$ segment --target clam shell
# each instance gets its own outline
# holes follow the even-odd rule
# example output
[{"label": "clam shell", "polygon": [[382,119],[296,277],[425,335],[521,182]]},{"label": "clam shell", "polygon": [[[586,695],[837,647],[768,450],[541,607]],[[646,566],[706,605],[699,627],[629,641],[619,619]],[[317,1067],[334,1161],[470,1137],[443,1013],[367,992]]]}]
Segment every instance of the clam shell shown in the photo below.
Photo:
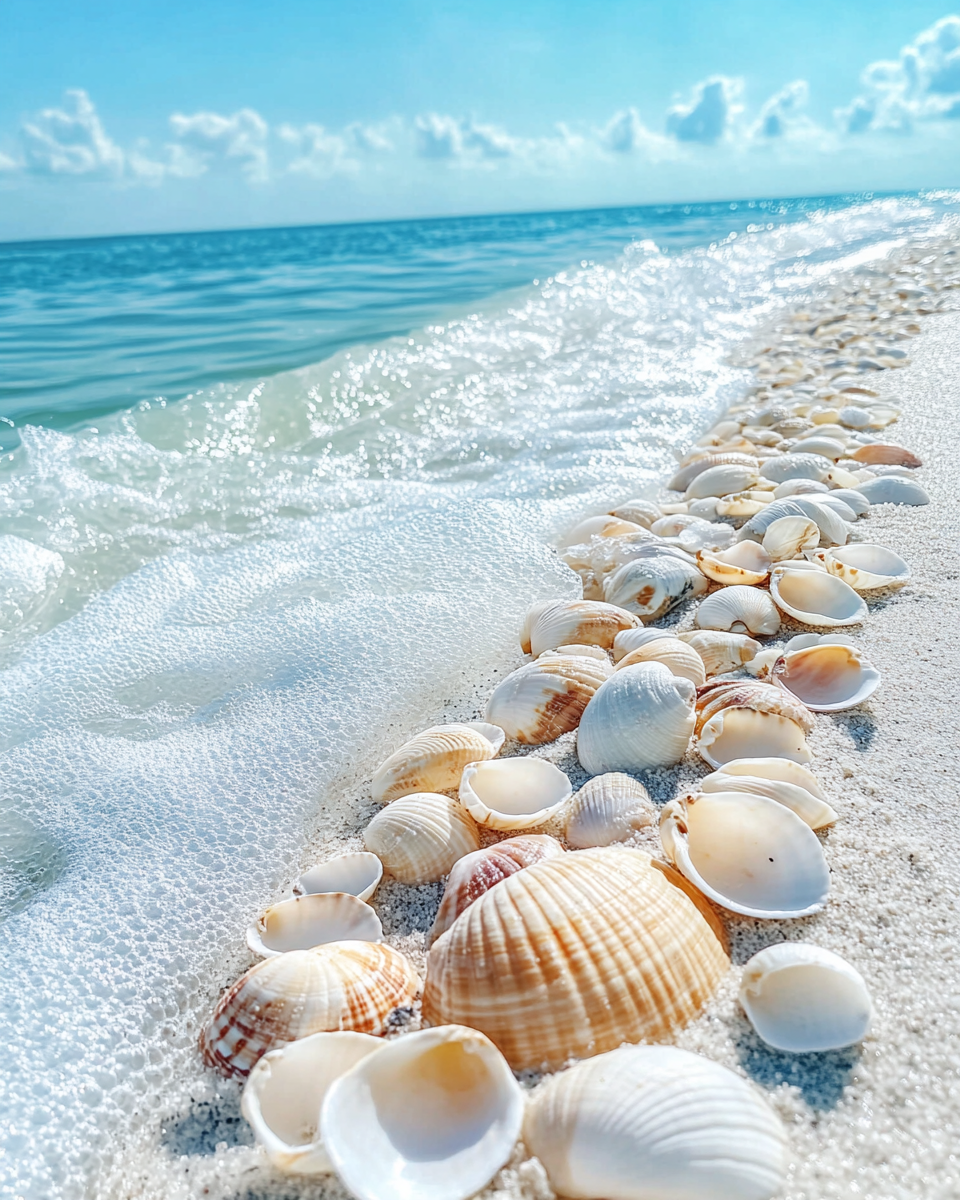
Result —
[{"label": "clam shell", "polygon": [[847,524],[854,524],[857,519],[857,513],[840,498],[831,492],[827,495],[818,495],[815,499],[818,504],[829,509],[835,513]]},{"label": "clam shell", "polygon": [[707,581],[696,567],[671,555],[662,553],[650,558],[638,558],[626,563],[611,574],[604,582],[604,597],[610,603],[650,621],[664,615],[689,597],[699,595],[707,589]]},{"label": "clam shell", "polygon": [[867,607],[856,591],[837,577],[823,571],[796,570],[785,564],[776,566],[771,574],[770,593],[778,607],[796,620],[805,624],[823,627],[836,627],[863,623],[867,615]]},{"label": "clam shell", "polygon": [[736,519],[751,518],[761,512],[771,501],[772,493],[751,491],[735,493],[719,498],[717,502],[717,515]]},{"label": "clam shell", "polygon": [[833,498],[842,500],[858,517],[865,515],[871,507],[869,501],[856,488],[846,487],[838,487],[829,493]]},{"label": "clam shell", "polygon": [[530,647],[534,658],[563,644],[580,643],[607,648],[612,647],[616,634],[637,625],[636,619],[612,604],[596,601],[558,601],[541,611],[530,626]]},{"label": "clam shell", "polygon": [[825,479],[833,464],[831,459],[815,454],[791,454],[765,461],[761,467],[761,475],[775,484],[780,484],[789,479],[806,478],[821,481]]},{"label": "clam shell", "polygon": [[570,1058],[595,1055],[627,1041],[664,1038],[698,1014],[729,966],[722,929],[710,907],[672,871],[635,850],[610,847],[584,850],[545,860],[507,878],[471,905],[429,951],[422,1017],[432,1025],[458,1020],[482,1031],[497,1044],[514,1070],[558,1067]]},{"label": "clam shell", "polygon": [[830,506],[829,498],[818,495],[795,495],[789,502],[799,507],[807,517],[817,524],[820,531],[820,545],[844,545],[849,535],[846,520]]},{"label": "clam shell", "polygon": [[592,658],[604,663],[609,664],[608,652],[599,646],[576,644],[567,644],[558,647],[554,650],[546,650],[538,657],[538,661],[542,661],[551,657],[583,657]]},{"label": "clam shell", "polygon": [[929,496],[921,486],[912,480],[894,476],[885,476],[858,483],[857,488],[870,504],[880,504],[887,503],[918,506],[929,504]]},{"label": "clam shell", "polygon": [[679,638],[696,650],[704,664],[707,677],[740,669],[745,664],[751,661],[761,651],[761,644],[748,636],[712,630],[696,630],[679,634]]},{"label": "clam shell", "polygon": [[845,455],[846,442],[821,434],[814,436],[806,437],[796,443],[791,449],[791,455],[810,454],[835,461]]},{"label": "clam shell", "polygon": [[295,897],[271,906],[247,929],[246,944],[255,955],[267,957],[295,950],[304,950],[326,943],[348,940],[378,942],[382,937],[382,927],[378,916],[366,902],[348,893],[329,892]]},{"label": "clam shell", "polygon": [[917,468],[922,466],[922,460],[906,448],[893,443],[874,442],[859,447],[852,456],[857,462],[870,467],[875,464],[904,466],[911,468]]},{"label": "clam shell", "polygon": [[776,499],[782,499],[797,495],[824,494],[829,491],[828,483],[800,478],[786,481],[775,488],[774,495]]},{"label": "clam shell", "polygon": [[355,896],[364,901],[370,901],[383,875],[382,865],[376,856],[366,851],[341,855],[312,867],[300,877],[293,891],[300,894],[314,894],[334,892],[343,892]]},{"label": "clam shell", "polygon": [[700,603],[696,615],[696,623],[700,628],[733,632],[769,635],[776,633],[780,625],[780,617],[770,595],[751,586],[734,585],[713,593]]},{"label": "clam shell", "polygon": [[694,649],[677,637],[657,639],[648,644],[632,651],[619,661],[615,670],[646,662],[659,662],[668,667],[673,674],[689,680],[697,686],[704,685],[706,677],[703,661]]},{"label": "clam shell", "polygon": [[686,491],[695,478],[712,468],[723,465],[734,465],[757,470],[757,460],[753,455],[739,452],[704,453],[679,469],[669,482],[667,486],[670,491]]},{"label": "clam shell", "polygon": [[576,849],[603,847],[626,839],[636,830],[653,826],[657,820],[657,811],[643,785],[626,774],[612,772],[593,777],[574,796],[568,807],[565,835],[567,842]]},{"label": "clam shell", "polygon": [[804,550],[818,546],[820,538],[820,531],[818,525],[807,517],[795,516],[787,516],[774,521],[764,533],[762,544],[763,549],[774,563],[798,557]]},{"label": "clam shell", "polygon": [[313,1034],[263,1055],[251,1071],[241,1097],[241,1111],[251,1126],[255,1137],[274,1167],[286,1175],[317,1175],[331,1172],[333,1168],[317,1130],[322,1101],[333,1082],[362,1059],[384,1044],[381,1039],[367,1034],[344,1031]]},{"label": "clam shell", "polygon": [[608,660],[601,661],[592,657],[576,656],[562,657],[549,654],[513,672],[498,685],[488,701],[485,712],[487,720],[498,726],[512,739],[522,743],[535,745],[548,742],[577,727],[584,709],[599,687],[612,674],[612,667]]},{"label": "clam shell", "polygon": [[570,797],[572,790],[568,777],[554,765],[543,759],[527,756],[468,765],[464,770],[459,792],[460,802],[479,825],[498,830],[517,830],[541,825],[557,813]]},{"label": "clam shell", "polygon": [[625,521],[631,522],[644,528],[649,528],[662,514],[659,506],[655,503],[642,498],[635,498],[617,506],[610,514],[611,515]]},{"label": "clam shell", "polygon": [[398,799],[376,814],[364,831],[364,842],[368,850],[378,855],[386,870],[403,883],[419,884],[440,880],[459,858],[479,848],[479,832],[473,819],[459,803],[446,796],[434,793],[418,793]]},{"label": "clam shell", "polygon": [[871,415],[869,410],[853,405],[843,407],[839,410],[838,419],[842,425],[855,429],[865,429],[871,426]]},{"label": "clam shell", "polygon": [[814,720],[802,702],[769,684],[753,680],[740,680],[730,681],[714,680],[699,689],[696,702],[696,732],[699,736],[708,722],[721,712],[733,708],[748,708],[757,712],[774,713],[789,717],[808,733],[814,729]]},{"label": "clam shell", "polygon": [[621,770],[634,771],[675,764],[684,756],[693,730],[695,687],[689,680],[677,677],[661,663],[646,663],[619,670],[599,688],[584,712],[578,732],[577,752],[580,763],[592,775]]},{"label": "clam shell", "polygon": [[909,581],[910,573],[908,564],[897,554],[883,546],[869,543],[859,543],[818,551],[813,556],[814,561],[820,562],[830,574],[834,575],[858,592],[899,585]]},{"label": "clam shell", "polygon": [[384,1032],[395,1009],[411,1006],[421,982],[407,959],[387,945],[362,941],[344,941],[270,957],[252,967],[221,997],[212,1019],[201,1035],[200,1046],[205,1063],[228,1076],[245,1077],[264,1053],[319,1031],[347,1030],[375,1034]]},{"label": "clam shell", "polygon": [[764,506],[762,510],[748,520],[740,529],[738,535],[738,541],[752,540],[761,543],[764,534],[769,526],[775,521],[785,516],[809,516],[799,504],[800,497],[793,496],[785,499],[777,499]]},{"label": "clam shell", "polygon": [[688,504],[688,512],[692,515],[700,517],[711,522],[715,521],[718,514],[717,510],[718,498],[714,497],[709,497],[692,501]]},{"label": "clam shell", "polygon": [[661,814],[660,833],[665,853],[689,881],[714,902],[743,915],[767,919],[794,919],[815,913],[824,907],[829,889],[829,874],[818,837],[794,812],[770,798],[738,792],[718,792],[670,801]]},{"label": "clam shell", "polygon": [[[526,611],[519,635],[519,639],[522,652],[526,654],[531,653],[531,643],[530,638],[532,627],[541,613],[558,602],[555,598],[534,604]],[[592,559],[588,556],[581,565],[592,568]],[[572,562],[568,562],[572,569],[577,569]],[[562,558],[567,561],[568,556],[564,554]],[[579,561],[579,556],[575,556],[575,561]],[[577,549],[587,549],[587,547],[581,547]]]},{"label": "clam shell", "polygon": [[826,802],[827,798],[815,776],[809,769],[791,760],[777,757],[756,757],[739,759],[728,761],[722,768],[722,773],[729,775],[740,775],[789,782],[801,787],[820,800]]},{"label": "clam shell", "polygon": [[624,631],[616,636],[612,652],[615,663],[619,662],[628,654],[659,639],[671,639],[677,636],[673,630],[654,627],[650,626],[646,627],[641,626],[635,629]]},{"label": "clam shell", "polygon": [[432,945],[453,923],[466,908],[492,887],[511,875],[546,858],[554,857],[565,852],[563,847],[555,838],[544,835],[528,834],[505,840],[467,855],[454,864],[445,887],[442,900],[429,935],[428,944]]},{"label": "clam shell", "polygon": [[762,583],[768,576],[772,560],[766,549],[749,540],[740,542],[721,552],[700,551],[697,556],[697,564],[702,573],[711,579],[726,586],[737,585],[751,586]]},{"label": "clam shell", "polygon": [[797,783],[781,779],[729,773],[722,769],[703,778],[698,784],[703,792],[741,792],[764,796],[781,804],[795,812],[810,828],[815,830],[835,823],[838,817],[834,809],[822,799]]},{"label": "clam shell", "polygon": [[773,681],[813,711],[824,712],[842,711],[863,703],[878,689],[881,679],[880,673],[857,649],[847,646],[828,643],[820,644],[787,652],[775,664],[772,671]]},{"label": "clam shell", "polygon": [[758,465],[756,461],[749,464],[740,464],[726,463],[712,466],[697,474],[687,486],[684,496],[686,500],[720,497],[752,488],[758,478]]},{"label": "clam shell", "polygon": [[463,768],[468,762],[495,757],[504,742],[503,730],[492,724],[477,722],[433,726],[412,738],[386,759],[373,776],[372,792],[375,802],[387,803],[407,794],[425,791],[442,791],[456,789]]},{"label": "clam shell", "polygon": [[717,714],[705,728],[703,734],[697,739],[696,748],[701,757],[713,767],[719,769],[732,759],[767,755],[787,758],[800,763],[809,762],[812,756],[806,743],[803,729],[793,719],[774,713],[762,712],[747,708],[732,708]]},{"label": "clam shell", "polygon": [[815,1052],[841,1048],[860,1042],[869,1031],[873,1013],[871,998],[863,977],[841,957],[820,947],[805,942],[786,942],[768,947],[752,957],[743,968],[739,1000],[755,1030],[763,1040],[776,1049],[799,1053]]},{"label": "clam shell", "polygon": [[588,542],[592,537],[610,537],[640,531],[643,526],[627,520],[605,514],[587,518],[579,523],[558,543],[562,548]]},{"label": "clam shell", "polygon": [[766,1200],[780,1193],[786,1167],[787,1143],[780,1121],[754,1087],[729,1070],[698,1055],[670,1046],[634,1046],[620,1048],[580,1063],[547,1081],[529,1100],[523,1131],[525,1145],[544,1165],[552,1189],[571,1200],[652,1200],[660,1197],[681,1200]]}]

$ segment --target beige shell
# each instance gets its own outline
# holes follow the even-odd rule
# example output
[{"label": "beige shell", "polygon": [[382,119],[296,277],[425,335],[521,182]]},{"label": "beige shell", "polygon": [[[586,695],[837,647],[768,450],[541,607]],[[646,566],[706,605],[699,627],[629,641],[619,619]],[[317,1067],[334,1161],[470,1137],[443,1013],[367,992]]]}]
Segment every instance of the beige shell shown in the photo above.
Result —
[{"label": "beige shell", "polygon": [[922,466],[922,460],[910,451],[903,447],[893,443],[871,443],[859,447],[851,457],[859,463],[866,465],[895,465],[916,468]]},{"label": "beige shell", "polygon": [[712,629],[730,632],[772,635],[778,631],[780,624],[780,616],[769,594],[751,586],[734,585],[715,592],[704,599],[697,610],[696,623],[702,629]]},{"label": "beige shell", "polygon": [[[789,564],[780,564],[771,572],[770,593],[779,608],[800,622],[817,627],[836,627],[863,623],[867,615],[867,607],[857,592],[839,578],[821,570],[800,570]],[[815,564],[800,564],[807,567]]]},{"label": "beige shell", "polygon": [[499,684],[488,701],[485,712],[486,719],[502,729],[509,738],[524,744],[537,745],[552,741],[577,727],[584,710],[596,691],[612,672],[610,661],[581,656],[560,656],[548,653],[535,662],[515,670]]},{"label": "beige shell", "polygon": [[337,941],[380,941],[382,934],[381,922],[371,906],[350,893],[329,892],[294,897],[269,907],[247,930],[247,945],[255,955],[266,957]]},{"label": "beige shell", "polygon": [[293,951],[263,960],[250,969],[223,995],[199,1042],[205,1062],[225,1075],[244,1077],[265,1052],[320,1031],[348,1030],[379,1035],[387,1029],[394,1010],[412,1005],[421,981],[406,958],[385,944],[360,941],[346,941],[327,944],[310,950]]},{"label": "beige shell", "polygon": [[609,515],[638,525],[644,528],[649,528],[655,520],[659,519],[663,515],[658,504],[642,498],[635,498],[617,506]]},{"label": "beige shell", "polygon": [[713,767],[720,768],[730,760],[764,755],[789,758],[799,762],[809,762],[811,757],[804,735],[813,729],[813,718],[801,703],[788,698],[782,690],[770,685],[750,680],[736,683],[713,683],[700,690],[697,701],[696,746],[698,753]]},{"label": "beige shell", "polygon": [[612,604],[597,601],[575,600],[556,602],[540,611],[529,629],[530,651],[534,657],[568,643],[582,643],[610,649],[618,632],[637,626],[638,622],[635,617]]},{"label": "beige shell", "polygon": [[744,541],[720,552],[700,551],[697,555],[698,568],[710,579],[726,586],[735,585],[753,586],[764,582],[769,572],[772,560],[764,548],[752,541]]},{"label": "beige shell", "polygon": [[687,561],[671,553],[661,552],[649,557],[633,559],[611,573],[604,581],[604,595],[609,602],[649,621],[664,615],[688,598],[702,594],[708,587],[707,581],[691,560]]},{"label": "beige shell", "polygon": [[464,1023],[482,1031],[497,1045],[515,1070],[559,1067],[571,1057],[588,1057],[627,1042],[665,1038],[697,1016],[729,966],[722,928],[712,910],[676,874],[637,850],[612,847],[579,851],[541,862],[507,878],[471,905],[430,949],[422,1013],[427,1024]]},{"label": "beige shell", "polygon": [[[822,799],[797,782],[782,779],[731,773],[722,768],[700,780],[699,787],[704,792],[743,792],[767,797],[791,809],[812,829],[816,830],[835,823],[838,818],[836,811]],[[789,764],[802,770],[799,764]]]},{"label": "beige shell", "polygon": [[668,667],[674,675],[687,679],[699,687],[705,683],[706,677],[703,661],[694,649],[677,637],[657,639],[628,653],[616,666],[616,670],[646,662],[658,662]]},{"label": "beige shell", "polygon": [[561,658],[574,656],[592,658],[609,665],[609,656],[607,651],[598,646],[572,643],[559,646],[555,649],[545,651],[538,656],[538,660],[542,661],[552,656]]},{"label": "beige shell", "polygon": [[736,519],[751,518],[755,516],[768,506],[772,499],[772,492],[762,492],[755,490],[734,493],[718,498],[716,509],[718,517],[728,517]]},{"label": "beige shell", "polygon": [[697,476],[716,466],[731,464],[756,470],[757,460],[751,454],[736,452],[726,452],[722,453],[703,453],[684,466],[672,477],[667,486],[670,491],[685,491]]},{"label": "beige shell", "polygon": [[774,521],[765,531],[762,543],[763,549],[774,563],[796,558],[805,550],[815,547],[819,544],[820,532],[818,525],[808,517],[794,516],[787,516]]},{"label": "beige shell", "polygon": [[705,672],[708,677],[740,669],[745,664],[750,662],[761,650],[761,644],[747,635],[713,630],[695,630],[682,633],[678,636],[698,653],[704,665]]},{"label": "beige shell", "polygon": [[611,537],[636,532],[644,527],[630,521],[605,514],[587,518],[578,523],[558,544],[562,547],[566,547],[585,543],[594,537]]},{"label": "beige shell", "polygon": [[553,764],[541,758],[523,756],[469,765],[465,768],[459,791],[459,801],[479,825],[501,831],[531,828],[542,824],[558,813],[569,798],[572,790],[568,777]]},{"label": "beige shell", "polygon": [[458,787],[462,770],[466,763],[494,757],[499,752],[504,740],[503,731],[496,726],[481,722],[432,726],[407,742],[383,762],[374,775],[372,783],[373,799],[381,803],[387,803],[407,794],[425,791],[448,791]]},{"label": "beige shell", "polygon": [[751,489],[758,481],[758,463],[747,465],[733,464],[727,463],[713,466],[698,474],[692,479],[685,492],[684,500],[692,500],[710,497],[721,497]]},{"label": "beige shell", "polygon": [[434,793],[418,793],[395,801],[376,814],[364,831],[364,846],[379,857],[387,871],[403,883],[416,884],[437,881],[447,874],[455,862],[466,854],[479,848],[479,834],[476,824],[460,803],[446,796]]},{"label": "beige shell", "polygon": [[820,562],[830,574],[834,575],[859,592],[904,584],[910,580],[909,565],[897,554],[883,546],[869,543],[858,543],[842,547],[835,547],[816,551],[812,557],[814,561]]},{"label": "beige shell", "polygon": [[775,663],[771,673],[774,682],[813,711],[826,712],[842,711],[863,703],[877,690],[881,681],[880,672],[856,648],[840,644],[821,643],[787,652]]},{"label": "beige shell", "polygon": [[294,888],[295,894],[313,894],[343,892],[355,896],[364,901],[370,901],[380,882],[383,872],[382,864],[376,856],[368,852],[358,852],[341,855],[312,867],[301,876]]},{"label": "beige shell", "polygon": [[671,639],[677,636],[672,629],[663,629],[653,626],[641,626],[634,629],[621,632],[615,640],[612,652],[615,663],[621,661],[626,655],[659,639]]},{"label": "beige shell", "polygon": [[658,817],[657,811],[644,786],[630,776],[619,772],[610,772],[593,777],[573,797],[567,809],[565,836],[568,844],[577,849],[607,846],[626,839],[637,830],[654,826]]}]

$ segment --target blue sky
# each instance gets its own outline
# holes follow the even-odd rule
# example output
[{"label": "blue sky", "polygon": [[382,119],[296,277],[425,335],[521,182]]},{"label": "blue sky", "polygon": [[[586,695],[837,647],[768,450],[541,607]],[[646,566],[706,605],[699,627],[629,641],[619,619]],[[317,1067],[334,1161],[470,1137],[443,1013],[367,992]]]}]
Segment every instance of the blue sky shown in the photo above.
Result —
[{"label": "blue sky", "polygon": [[938,3],[705,0],[659,2],[545,0],[424,3],[417,0],[310,0],[281,3],[215,0],[4,0],[0,65],[0,238],[41,237],[742,197],[960,186],[960,17]]}]

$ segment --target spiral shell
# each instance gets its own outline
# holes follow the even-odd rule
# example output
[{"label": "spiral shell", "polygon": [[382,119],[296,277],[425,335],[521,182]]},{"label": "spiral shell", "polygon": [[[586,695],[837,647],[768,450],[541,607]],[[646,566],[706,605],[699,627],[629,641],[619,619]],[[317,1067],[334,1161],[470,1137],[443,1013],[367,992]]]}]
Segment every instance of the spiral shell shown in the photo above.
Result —
[{"label": "spiral shell", "polygon": [[698,653],[704,665],[705,672],[708,677],[740,669],[745,664],[750,662],[761,650],[761,644],[747,635],[711,630],[692,630],[677,635]]},{"label": "spiral shell", "polygon": [[376,814],[364,831],[364,842],[368,850],[379,857],[387,871],[403,883],[419,884],[440,880],[459,858],[479,848],[479,832],[473,819],[459,803],[446,796],[434,793],[418,793],[395,801]]},{"label": "spiral shell", "polygon": [[513,672],[498,685],[488,701],[485,712],[487,720],[502,729],[508,737],[521,743],[536,745],[551,741],[576,728],[587,705],[597,690],[612,673],[612,667],[608,660],[581,656],[561,656],[548,653],[544,657]]},{"label": "spiral shell", "polygon": [[578,849],[607,846],[626,839],[636,830],[653,826],[657,820],[657,811],[643,785],[626,774],[614,771],[593,777],[575,794],[568,807],[565,835],[568,844]]},{"label": "spiral shell", "polygon": [[459,784],[461,772],[466,763],[495,757],[504,742],[504,732],[497,726],[481,722],[435,725],[406,742],[383,762],[374,775],[372,783],[373,799],[384,804],[414,792],[454,790]]}]

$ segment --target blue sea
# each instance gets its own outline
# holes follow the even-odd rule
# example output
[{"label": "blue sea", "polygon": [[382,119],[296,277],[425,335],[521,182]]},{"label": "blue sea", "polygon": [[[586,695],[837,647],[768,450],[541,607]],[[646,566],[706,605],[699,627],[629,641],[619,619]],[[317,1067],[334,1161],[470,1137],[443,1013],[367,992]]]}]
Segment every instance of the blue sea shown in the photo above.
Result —
[{"label": "blue sea", "polygon": [[944,194],[726,203],[324,227],[0,245],[0,912],[5,1058],[0,1074],[0,1198],[174,1195],[148,1187],[182,1151],[166,1134],[212,1084],[198,1069],[194,1039],[223,982],[243,966],[243,929],[335,837],[356,832],[365,782],[384,749],[469,699],[517,656],[516,628],[531,601],[576,590],[548,543],[574,517],[653,490],[672,461],[747,384],[737,353],[778,310],[830,289],[848,267],[870,265],[906,241],[956,235],[960,196]]}]

